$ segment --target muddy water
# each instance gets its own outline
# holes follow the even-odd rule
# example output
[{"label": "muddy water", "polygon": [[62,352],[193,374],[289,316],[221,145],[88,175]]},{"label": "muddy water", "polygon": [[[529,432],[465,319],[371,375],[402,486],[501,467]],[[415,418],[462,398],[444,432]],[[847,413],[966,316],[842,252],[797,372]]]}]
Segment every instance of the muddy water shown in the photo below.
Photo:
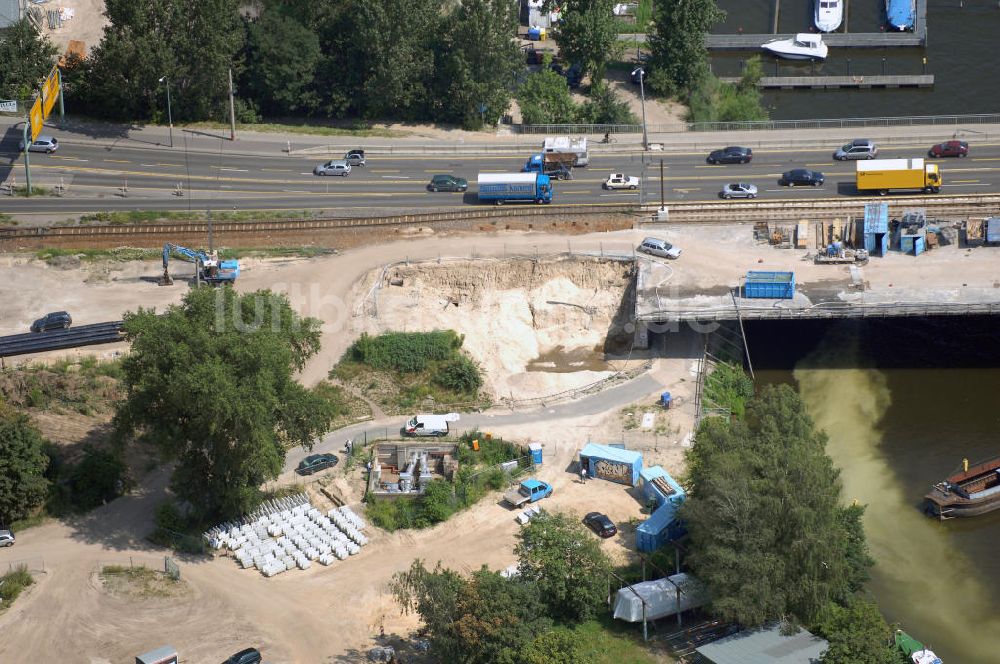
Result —
[{"label": "muddy water", "polygon": [[539,371],[553,373],[569,373],[583,371],[612,371],[616,369],[606,360],[602,347],[590,348],[579,348],[567,349],[562,346],[558,346],[542,353],[527,364],[526,371]]},{"label": "muddy water", "polygon": [[[966,455],[974,459],[999,452],[997,389],[1000,384],[1000,370],[993,368],[975,369],[921,368],[861,368],[877,366],[871,355],[871,329],[855,324],[837,324],[826,330],[815,350],[798,362],[793,372],[763,372],[764,381],[795,381],[817,424],[829,434],[828,452],[841,471],[844,501],[857,500],[868,505],[864,521],[875,565],[869,587],[887,617],[933,648],[945,662],[1000,662],[1000,558],[995,551],[1000,538],[1000,514],[973,519],[958,519],[944,523],[926,518],[919,509],[920,499],[931,483],[949,473]],[[924,347],[923,352],[934,353],[933,347]]]}]

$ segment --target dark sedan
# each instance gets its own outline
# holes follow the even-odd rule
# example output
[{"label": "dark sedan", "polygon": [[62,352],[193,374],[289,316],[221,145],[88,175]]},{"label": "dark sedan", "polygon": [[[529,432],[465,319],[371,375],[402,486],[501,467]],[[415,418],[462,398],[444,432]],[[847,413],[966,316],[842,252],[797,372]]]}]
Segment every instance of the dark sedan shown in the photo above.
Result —
[{"label": "dark sedan", "polygon": [[587,513],[582,522],[602,538],[608,538],[617,534],[617,529],[613,522],[607,516],[602,513],[597,512]]},{"label": "dark sedan", "polygon": [[442,191],[461,192],[467,191],[468,183],[466,179],[451,175],[443,174],[439,175],[434,175],[427,187],[429,191],[434,192]]},{"label": "dark sedan", "polygon": [[59,329],[69,329],[72,324],[72,320],[71,315],[64,311],[48,313],[43,317],[33,322],[31,326],[31,332],[36,333]]},{"label": "dark sedan", "polygon": [[712,151],[709,155],[706,160],[710,164],[732,164],[736,163],[745,164],[752,162],[752,149],[744,147],[731,146],[718,150]]},{"label": "dark sedan", "polygon": [[326,453],[322,454],[309,455],[298,464],[297,472],[301,475],[310,475],[325,469],[334,467],[339,461],[338,457],[333,454]]},{"label": "dark sedan", "polygon": [[825,181],[824,175],[820,172],[807,169],[794,169],[784,173],[778,183],[783,186],[802,186],[806,185],[813,186],[821,186]]},{"label": "dark sedan", "polygon": [[952,157],[967,157],[969,149],[968,143],[964,141],[950,140],[933,146],[928,153],[931,158]]}]

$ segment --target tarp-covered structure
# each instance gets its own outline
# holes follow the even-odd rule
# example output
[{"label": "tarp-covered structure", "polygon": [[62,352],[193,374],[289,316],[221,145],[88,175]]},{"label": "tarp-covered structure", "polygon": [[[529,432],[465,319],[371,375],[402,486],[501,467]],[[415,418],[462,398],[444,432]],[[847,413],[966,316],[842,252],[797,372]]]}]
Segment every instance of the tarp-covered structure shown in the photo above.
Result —
[{"label": "tarp-covered structure", "polygon": [[664,578],[635,584],[619,589],[616,594],[614,606],[614,618],[629,622],[641,622],[643,618],[643,603],[645,602],[645,620],[651,620],[666,617],[691,609],[703,606],[709,602],[707,590],[701,582],[686,573],[680,573]]},{"label": "tarp-covered structure", "polygon": [[696,648],[698,653],[714,664],[817,664],[822,654],[829,646],[827,641],[801,629],[791,635],[783,635],[779,625],[773,625],[765,628],[744,631]]},{"label": "tarp-covered structure", "polygon": [[643,466],[643,458],[640,452],[632,451],[617,447],[592,443],[588,443],[579,453],[580,462],[587,470],[589,476],[634,486],[638,481],[640,472]]}]

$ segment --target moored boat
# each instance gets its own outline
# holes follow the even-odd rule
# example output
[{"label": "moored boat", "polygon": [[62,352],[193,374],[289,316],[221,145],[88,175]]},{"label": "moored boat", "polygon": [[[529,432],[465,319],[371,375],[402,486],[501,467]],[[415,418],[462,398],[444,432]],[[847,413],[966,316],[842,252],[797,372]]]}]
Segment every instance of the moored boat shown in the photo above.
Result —
[{"label": "moored boat", "polygon": [[808,33],[800,33],[791,38],[770,40],[762,45],[763,49],[781,58],[803,60],[817,60],[826,59],[828,48],[820,35]]},{"label": "moored boat", "polygon": [[920,642],[901,630],[897,629],[894,636],[895,646],[914,664],[943,664],[941,659],[937,657],[935,653],[927,648]]},{"label": "moored boat", "polygon": [[943,519],[980,515],[1000,508],[1000,456],[970,467],[967,459],[963,460],[963,469],[950,475],[945,480],[934,485],[932,489],[925,497],[925,512]]},{"label": "moored boat", "polygon": [[886,0],[886,17],[889,27],[894,30],[902,31],[911,30],[914,28],[916,12],[915,0]]},{"label": "moored boat", "polygon": [[822,32],[831,32],[837,30],[843,22],[843,0],[815,0],[814,19],[814,23],[817,29]]}]

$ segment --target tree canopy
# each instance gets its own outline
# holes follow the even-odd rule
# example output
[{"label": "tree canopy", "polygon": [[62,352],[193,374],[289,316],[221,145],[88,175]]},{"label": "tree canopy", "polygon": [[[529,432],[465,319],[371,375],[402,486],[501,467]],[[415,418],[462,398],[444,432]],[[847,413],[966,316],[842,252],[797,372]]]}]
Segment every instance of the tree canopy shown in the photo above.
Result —
[{"label": "tree canopy", "polygon": [[648,38],[652,53],[651,72],[647,80],[651,88],[663,95],[687,94],[708,71],[705,37],[713,26],[725,17],[725,13],[718,9],[715,0],[653,0],[653,11],[654,29]]},{"label": "tree canopy", "polygon": [[247,24],[246,55],[247,70],[253,74],[245,77],[244,90],[265,112],[284,113],[300,111],[308,113],[314,111],[319,105],[320,101],[313,84],[322,54],[318,35],[295,18],[268,7],[257,21]]},{"label": "tree canopy", "polygon": [[830,601],[845,602],[861,585],[871,564],[860,528],[860,508],[841,508],[839,475],[825,451],[826,435],[816,430],[798,394],[788,386],[766,387],[748,402],[744,419],[707,418],[699,429],[696,444],[689,453],[690,496],[681,510],[691,537],[688,560],[695,574],[710,587],[713,609],[724,618],[752,626],[793,614],[806,622],[815,619]]},{"label": "tree canopy", "polygon": [[8,524],[13,521],[26,517],[45,500],[49,484],[44,475],[49,459],[43,450],[44,439],[27,416],[0,402],[0,523]]},{"label": "tree canopy", "polygon": [[577,109],[564,78],[548,68],[544,68],[540,71],[530,74],[518,90],[517,96],[523,120],[526,124],[547,124],[570,123],[576,121]]},{"label": "tree canopy", "polygon": [[579,63],[582,68],[582,74],[592,74],[592,80],[602,80],[608,59],[613,57],[621,48],[618,36],[617,22],[613,12],[615,0],[563,0],[557,3],[561,12],[559,25],[555,33],[560,55],[570,63]]},{"label": "tree canopy", "polygon": [[47,37],[42,35],[26,17],[10,25],[0,36],[0,99],[9,99],[24,100],[29,99],[52,68],[57,50]]},{"label": "tree canopy", "polygon": [[115,416],[116,433],[123,439],[136,435],[156,443],[168,458],[177,459],[172,486],[178,497],[189,502],[202,516],[229,517],[245,513],[260,501],[259,485],[282,472],[286,448],[295,444],[309,447],[326,429],[332,416],[329,402],[300,385],[291,374],[319,349],[319,320],[298,318],[284,296],[262,291],[241,295],[227,287],[216,289],[204,288],[190,291],[180,305],[170,307],[163,316],[143,309],[125,315],[124,331],[133,348],[123,362],[126,397]]}]

